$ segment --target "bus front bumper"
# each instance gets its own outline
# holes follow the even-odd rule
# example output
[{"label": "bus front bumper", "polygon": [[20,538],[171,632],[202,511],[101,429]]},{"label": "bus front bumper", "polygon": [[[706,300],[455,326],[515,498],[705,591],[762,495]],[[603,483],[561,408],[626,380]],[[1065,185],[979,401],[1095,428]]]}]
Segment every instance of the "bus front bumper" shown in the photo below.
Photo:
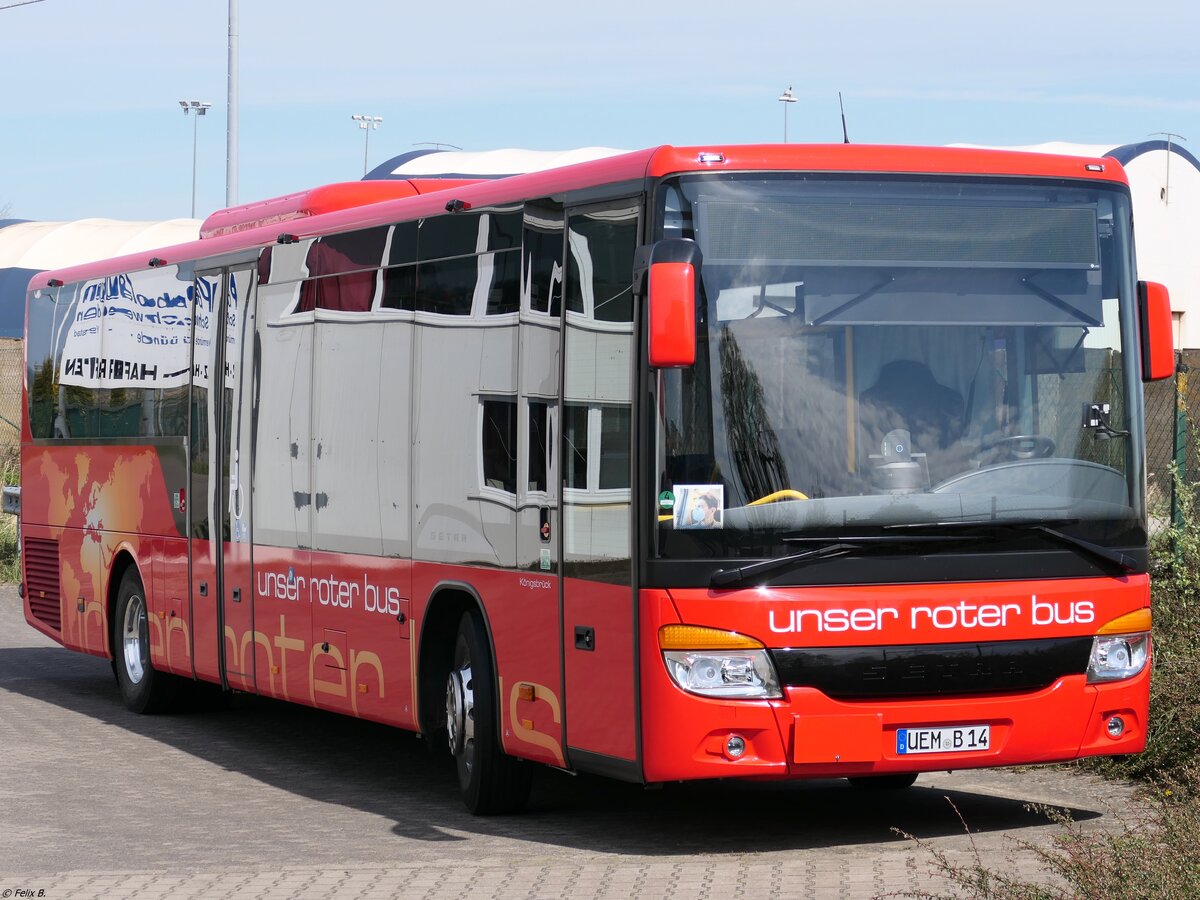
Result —
[{"label": "bus front bumper", "polygon": [[[647,782],[738,777],[775,778],[822,778],[877,775],[1067,761],[1087,756],[1137,753],[1145,748],[1150,666],[1138,675],[1123,681],[1089,686],[1084,675],[1064,676],[1046,689],[1018,694],[999,694],[930,699],[838,701],[812,688],[785,688],[783,699],[764,701],[713,700],[685,693],[664,677],[649,677],[643,685],[643,772]],[[910,748],[899,738],[924,729],[977,729],[987,725],[987,748],[924,752]]]}]

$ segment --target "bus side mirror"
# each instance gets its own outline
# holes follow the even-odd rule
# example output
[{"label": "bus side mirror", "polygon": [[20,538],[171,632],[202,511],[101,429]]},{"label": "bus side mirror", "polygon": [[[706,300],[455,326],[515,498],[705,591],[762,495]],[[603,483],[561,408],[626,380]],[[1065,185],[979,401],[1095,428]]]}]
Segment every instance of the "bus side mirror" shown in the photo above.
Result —
[{"label": "bus side mirror", "polygon": [[1162,283],[1139,281],[1138,290],[1142,367],[1143,381],[1154,381],[1171,377],[1175,371],[1175,360],[1172,333],[1173,325],[1168,290]]},{"label": "bus side mirror", "polygon": [[680,368],[694,366],[696,355],[696,282],[701,260],[700,248],[691,240],[665,239],[649,248],[647,281],[648,333],[649,366],[657,368]]}]

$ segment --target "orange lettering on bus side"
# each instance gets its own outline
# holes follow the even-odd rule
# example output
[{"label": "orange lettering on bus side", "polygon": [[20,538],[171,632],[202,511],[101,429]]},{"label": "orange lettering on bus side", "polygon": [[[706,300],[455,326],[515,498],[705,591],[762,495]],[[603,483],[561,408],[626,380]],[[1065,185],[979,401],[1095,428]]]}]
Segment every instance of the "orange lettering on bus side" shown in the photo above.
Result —
[{"label": "orange lettering on bus side", "polygon": [[254,642],[265,648],[267,656],[267,669],[269,677],[269,690],[273,696],[275,692],[275,664],[272,645],[268,636],[263,633],[256,630],[253,633]]},{"label": "orange lettering on bus side", "polygon": [[[561,709],[559,700],[554,692],[544,685],[526,682],[514,684],[509,694],[509,709],[510,723],[514,737],[522,741],[548,750],[560,766],[566,765],[559,739],[551,735],[540,732],[523,724],[518,711],[519,693],[521,684],[530,684],[534,689],[534,702],[543,701],[550,706],[553,723],[561,724]],[[500,679],[500,691],[503,696],[503,679]]]},{"label": "orange lettering on bus side", "polygon": [[286,637],[285,616],[280,613],[279,622],[279,633],[274,640],[275,646],[280,649],[280,664],[283,695],[286,699],[290,699],[288,692],[287,661],[288,651],[303,651],[306,645],[304,641],[297,638],[290,638]]},{"label": "orange lettering on bus side", "polygon": [[[378,690],[380,699],[385,696],[384,677],[382,662],[376,653],[369,651],[357,651],[350,648],[350,681],[357,685],[357,673],[360,667],[369,666],[375,670],[378,680]],[[351,691],[351,702],[353,710],[356,716],[358,712],[357,698],[358,691]]]}]

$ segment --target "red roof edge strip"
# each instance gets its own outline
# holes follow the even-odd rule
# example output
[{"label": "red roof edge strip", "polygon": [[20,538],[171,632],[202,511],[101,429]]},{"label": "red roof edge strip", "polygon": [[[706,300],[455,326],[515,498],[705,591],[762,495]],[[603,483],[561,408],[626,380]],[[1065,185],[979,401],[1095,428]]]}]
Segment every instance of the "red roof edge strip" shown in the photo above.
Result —
[{"label": "red roof edge strip", "polygon": [[390,180],[386,181],[363,181],[336,183],[282,196],[254,202],[214,212],[202,223],[199,234],[204,239],[230,234],[259,227],[390,200],[414,196],[419,193],[427,192],[429,188],[419,189],[407,180]]},{"label": "red roof edge strip", "polygon": [[[683,172],[780,170],[904,174],[929,174],[1082,178],[1127,183],[1125,171],[1114,158],[1094,158],[1023,151],[970,148],[854,144],[810,145],[774,145],[659,147],[649,166],[648,176],[657,177]],[[701,154],[718,158],[708,162],[701,160]]]}]

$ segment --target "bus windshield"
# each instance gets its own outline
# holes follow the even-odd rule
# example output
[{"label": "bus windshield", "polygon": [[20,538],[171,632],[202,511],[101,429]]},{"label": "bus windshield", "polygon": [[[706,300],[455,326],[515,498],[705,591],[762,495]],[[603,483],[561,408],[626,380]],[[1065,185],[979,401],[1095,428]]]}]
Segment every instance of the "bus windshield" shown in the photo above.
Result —
[{"label": "bus windshield", "polygon": [[696,365],[658,373],[658,555],[663,558],[764,556],[803,549],[805,540],[892,533],[905,526],[979,522],[1046,523],[1106,546],[1129,540],[1141,510],[1135,374],[1128,369],[1133,328],[1129,199],[1121,188],[1062,180],[756,174],[682,177],[664,184],[659,201],[660,237],[694,239],[703,254]]}]

